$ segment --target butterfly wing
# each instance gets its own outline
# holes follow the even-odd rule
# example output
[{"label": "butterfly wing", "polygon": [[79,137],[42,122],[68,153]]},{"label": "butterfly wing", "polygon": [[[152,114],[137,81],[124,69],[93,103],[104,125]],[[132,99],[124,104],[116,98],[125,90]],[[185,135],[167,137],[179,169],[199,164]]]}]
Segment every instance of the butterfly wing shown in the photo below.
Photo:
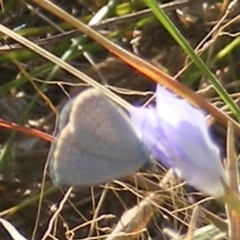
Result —
[{"label": "butterfly wing", "polygon": [[67,185],[93,185],[109,181],[131,173],[147,161],[146,150],[144,146],[140,141],[126,115],[123,111],[109,100],[96,89],[89,89],[80,94],[73,103],[69,118],[69,122],[65,128],[60,132],[52,146],[49,154],[50,162],[50,173],[58,184]]}]

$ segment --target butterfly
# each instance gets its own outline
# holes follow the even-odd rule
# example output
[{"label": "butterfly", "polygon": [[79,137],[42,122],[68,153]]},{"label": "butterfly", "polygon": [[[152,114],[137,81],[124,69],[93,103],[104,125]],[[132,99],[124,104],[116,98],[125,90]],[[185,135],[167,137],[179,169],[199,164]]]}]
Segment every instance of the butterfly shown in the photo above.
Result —
[{"label": "butterfly", "polygon": [[51,146],[48,157],[50,169],[50,174],[55,184],[66,186],[89,186],[104,183],[130,174],[143,165],[148,159],[148,155],[145,147],[137,135],[125,111],[109,99],[99,90],[95,88],[89,88],[81,93],[75,98],[69,101],[63,108],[59,117],[56,137]]}]

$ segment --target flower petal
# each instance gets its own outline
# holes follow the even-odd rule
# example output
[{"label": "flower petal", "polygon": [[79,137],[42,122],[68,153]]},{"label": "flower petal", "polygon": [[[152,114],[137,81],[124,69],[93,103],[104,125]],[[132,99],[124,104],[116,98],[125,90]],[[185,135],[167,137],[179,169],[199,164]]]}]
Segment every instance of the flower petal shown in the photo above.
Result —
[{"label": "flower petal", "polygon": [[131,120],[140,138],[146,145],[154,158],[161,159],[161,162],[165,167],[170,168],[172,167],[172,161],[166,150],[163,145],[164,139],[162,139],[161,133],[161,129],[159,129],[158,122],[158,118],[157,114],[156,109],[152,107],[148,108],[137,107],[133,107],[130,112],[131,118]]},{"label": "flower petal", "polygon": [[167,146],[169,147],[168,152],[173,162],[173,168],[178,175],[187,181],[191,185],[204,192],[211,195],[218,196],[223,195],[224,189],[222,181],[226,181],[226,175],[220,160],[219,152],[210,137],[203,112],[196,108],[186,101],[177,97],[173,93],[162,87],[158,87],[157,92],[157,104],[158,124],[158,128],[161,129],[162,138],[166,141]]}]

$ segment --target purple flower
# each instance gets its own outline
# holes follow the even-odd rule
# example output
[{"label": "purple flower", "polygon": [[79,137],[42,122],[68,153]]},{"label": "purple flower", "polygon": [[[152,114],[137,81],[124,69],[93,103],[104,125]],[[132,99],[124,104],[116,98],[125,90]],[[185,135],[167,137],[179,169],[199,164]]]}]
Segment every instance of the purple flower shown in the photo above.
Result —
[{"label": "purple flower", "polygon": [[131,118],[134,125],[143,142],[147,145],[154,158],[161,162],[165,167],[173,169],[177,175],[185,180],[189,184],[193,186],[197,189],[207,194],[217,197],[223,196],[225,191],[224,186],[227,181],[227,177],[221,162],[218,149],[211,138],[207,127],[205,117],[203,112],[193,106],[185,100],[177,97],[171,92],[165,88],[159,85],[156,94],[156,106],[147,108],[135,107],[130,111]]}]

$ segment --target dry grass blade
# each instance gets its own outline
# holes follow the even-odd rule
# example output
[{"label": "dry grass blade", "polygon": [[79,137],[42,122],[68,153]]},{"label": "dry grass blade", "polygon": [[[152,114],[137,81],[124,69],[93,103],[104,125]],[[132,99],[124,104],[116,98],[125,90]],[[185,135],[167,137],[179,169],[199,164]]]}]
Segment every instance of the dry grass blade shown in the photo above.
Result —
[{"label": "dry grass blade", "polygon": [[[233,128],[231,123],[228,124],[227,141],[227,169],[229,174],[230,180],[230,188],[239,195],[238,184],[238,164],[234,143],[234,137]],[[231,240],[240,239],[240,217],[238,213],[228,207],[227,208],[228,215],[229,221],[229,239]]]},{"label": "dry grass blade", "polygon": [[26,238],[21,235],[17,230],[11,223],[7,221],[2,218],[0,218],[0,222],[4,227],[9,234],[12,238],[14,240],[26,240]]},{"label": "dry grass blade", "polygon": [[82,72],[73,67],[59,58],[52,54],[48,51],[40,47],[29,40],[25,38],[6,27],[0,24],[0,31],[13,39],[18,42],[30,49],[34,52],[38,54],[59,66],[71,74],[92,86],[99,89],[100,90],[107,96],[114,101],[124,108],[128,109],[132,106],[129,104],[120,97],[115,94]]},{"label": "dry grass blade", "polygon": [[113,43],[93,30],[88,26],[84,24],[54,4],[49,1],[43,0],[44,1],[31,0],[48,11],[52,12],[52,13],[70,24],[93,39],[100,44],[130,65],[148,77],[157,82],[164,85],[172,90],[181,96],[186,98],[190,100],[190,101],[204,109],[213,115],[216,120],[217,120],[225,126],[227,126],[227,122],[230,121],[233,125],[235,132],[240,136],[240,128],[239,124],[230,117],[221,111],[213,105],[197,94],[180,83],[176,81],[168,75],[147,62],[134,55]]},{"label": "dry grass blade", "polygon": [[32,136],[37,137],[50,142],[53,141],[53,137],[50,135],[41,131],[27,127],[23,126],[13,123],[7,121],[2,119],[0,119],[0,127],[2,127],[8,129],[14,130],[28,134]]},{"label": "dry grass blade", "polygon": [[48,238],[54,226],[54,223],[57,218],[59,214],[62,210],[64,205],[68,199],[70,194],[71,194],[73,188],[71,188],[73,187],[69,188],[65,195],[64,196],[64,197],[60,203],[58,208],[57,210],[52,217],[49,222],[49,225],[47,230],[42,238],[42,240],[44,240]]},{"label": "dry grass blade", "polygon": [[193,239],[194,233],[196,226],[198,214],[198,210],[199,210],[198,206],[196,206],[193,211],[189,227],[188,232],[185,238],[183,239],[185,240],[189,240]]},{"label": "dry grass blade", "polygon": [[[156,192],[152,192],[146,197],[137,205],[123,214],[116,227],[115,228],[106,240],[126,240],[135,239],[139,237],[140,235],[144,230],[156,211],[158,210],[158,205],[164,202],[161,196]],[[170,170],[165,176],[159,184],[160,188],[165,188],[166,184],[172,179],[172,171]]]},{"label": "dry grass blade", "polygon": [[138,238],[140,234],[141,234],[156,210],[157,210],[156,206],[154,206],[153,202],[156,198],[156,194],[155,193],[151,193],[148,197],[145,198],[136,206],[124,213],[117,225],[111,234],[105,239],[108,240],[127,240],[134,239]]}]

